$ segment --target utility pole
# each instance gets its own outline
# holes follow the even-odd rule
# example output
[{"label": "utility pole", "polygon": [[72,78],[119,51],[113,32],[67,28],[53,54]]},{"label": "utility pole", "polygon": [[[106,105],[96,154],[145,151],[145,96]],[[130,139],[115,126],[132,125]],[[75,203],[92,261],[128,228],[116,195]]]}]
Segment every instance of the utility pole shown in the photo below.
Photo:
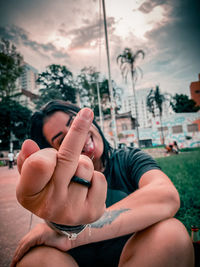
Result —
[{"label": "utility pole", "polygon": [[103,10],[104,22],[105,39],[106,47],[107,58],[108,72],[109,89],[111,104],[111,122],[113,132],[114,142],[115,149],[117,146],[117,130],[116,126],[115,109],[115,103],[113,95],[112,81],[111,78],[110,62],[109,49],[108,38],[107,29],[106,14],[105,5],[105,1],[103,0],[102,1]]},{"label": "utility pole", "polygon": [[100,125],[102,132],[103,130],[103,124],[102,111],[101,104],[100,95],[100,91],[99,84],[97,81],[96,85],[97,83],[97,89],[98,103],[99,111],[100,121]]}]

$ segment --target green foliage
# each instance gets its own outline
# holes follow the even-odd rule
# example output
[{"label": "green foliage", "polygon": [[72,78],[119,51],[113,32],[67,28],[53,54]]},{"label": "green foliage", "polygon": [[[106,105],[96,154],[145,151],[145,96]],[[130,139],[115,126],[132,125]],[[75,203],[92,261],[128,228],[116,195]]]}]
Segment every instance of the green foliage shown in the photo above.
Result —
[{"label": "green foliage", "polygon": [[77,81],[78,90],[80,101],[83,106],[88,106],[94,110],[95,112],[95,106],[99,105],[98,104],[97,91],[97,83],[99,80],[99,72],[97,72],[95,68],[90,66],[91,67],[84,67],[81,71],[77,78],[76,83]]},{"label": "green foliage", "polygon": [[163,108],[163,103],[167,100],[164,94],[161,93],[159,86],[156,86],[155,90],[153,89],[151,89],[147,97],[147,102],[146,100],[148,110],[155,116],[155,112],[157,108],[159,111],[160,116],[162,116]]},{"label": "green foliage", "polygon": [[163,104],[167,99],[165,95],[161,93],[159,86],[156,86],[155,90],[153,89],[151,89],[147,97],[146,102],[147,107],[149,111],[149,113],[150,111],[155,118],[156,113],[156,109],[158,109],[159,113],[161,127],[162,139],[163,145],[164,143],[164,135],[162,127],[162,118],[163,108]]},{"label": "green foliage", "polygon": [[197,106],[195,101],[191,99],[186,95],[182,94],[175,94],[175,96],[173,96],[171,103],[170,103],[173,109],[176,113],[193,112],[197,112],[200,108],[200,106]]},{"label": "green foliage", "polygon": [[1,147],[1,148],[8,149],[10,140],[11,133],[15,136],[17,148],[21,145],[22,141],[28,137],[29,122],[31,114],[31,111],[25,107],[24,107],[17,102],[8,98],[4,98],[0,103],[0,119],[1,123],[0,126],[0,140],[2,140]]},{"label": "green foliage", "polygon": [[40,74],[39,75],[37,82],[41,86],[40,93],[41,94],[39,98],[35,102],[38,108],[45,104],[49,101],[53,99],[60,99],[74,103],[76,103],[76,91],[75,84],[74,82],[72,73],[64,66],[52,64],[52,65],[48,66],[45,71]]},{"label": "green foliage", "polygon": [[16,47],[13,45],[11,45],[9,41],[2,39],[0,41],[0,99],[1,99],[14,96],[16,92],[16,81],[18,77],[19,77],[23,70],[21,66],[21,64],[23,59],[21,55],[16,51]]},{"label": "green foliage", "polygon": [[163,171],[168,175],[176,187],[180,195],[181,203],[181,207],[176,216],[186,227],[189,232],[191,225],[199,225],[200,221],[200,183],[199,179],[200,175],[199,161],[200,157],[200,149],[192,152],[188,152],[182,153],[178,155],[165,158],[161,158],[157,159],[158,164],[161,166]]},{"label": "green foliage", "polygon": [[[100,81],[99,75],[99,71],[98,73],[95,68],[90,66],[91,67],[87,67],[83,68],[77,78],[77,87],[79,88],[79,92],[80,102],[81,102],[83,106],[88,106],[92,109],[93,109],[95,116],[99,116],[98,95],[97,90],[99,85],[100,102],[103,114],[109,114],[110,112],[110,98],[109,91],[108,80],[104,78]],[[122,90],[116,86],[117,85],[113,82],[112,82],[114,97],[119,102],[120,97],[121,93]]]},{"label": "green foliage", "polygon": [[134,53],[130,48],[125,48],[122,54],[118,55],[117,59],[117,63],[120,65],[120,69],[123,77],[127,82],[127,76],[130,71],[131,73],[132,82],[134,83],[136,82],[138,78],[139,72],[142,73],[142,70],[137,66],[136,65],[137,59],[138,61],[139,56],[143,56],[141,57],[144,58],[145,54],[143,50],[138,50]]}]

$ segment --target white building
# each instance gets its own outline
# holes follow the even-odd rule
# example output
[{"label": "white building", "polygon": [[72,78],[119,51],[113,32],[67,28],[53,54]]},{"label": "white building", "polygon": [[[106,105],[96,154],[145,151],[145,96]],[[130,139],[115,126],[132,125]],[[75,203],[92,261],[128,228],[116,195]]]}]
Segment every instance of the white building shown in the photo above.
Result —
[{"label": "white building", "polygon": [[38,70],[36,69],[32,66],[24,62],[23,67],[23,72],[19,78],[19,85],[20,89],[23,89],[32,93],[37,94],[38,92],[38,87],[36,81],[38,77]]},{"label": "white building", "polygon": [[[164,138],[165,144],[168,144],[174,142],[175,140],[180,148],[191,147],[200,147],[200,112],[192,113],[177,113],[171,114],[163,118],[162,123],[162,127]],[[140,128],[140,142],[142,147],[149,146],[156,146],[162,144],[162,140],[161,127],[159,119],[155,119],[151,128]],[[137,143],[136,136],[136,129],[133,130],[126,130],[121,132],[124,137],[122,141],[128,145],[130,143]]]},{"label": "white building", "polygon": [[[152,127],[152,126],[154,119],[151,113],[148,111],[146,103],[147,96],[149,93],[151,89],[152,88],[144,88],[146,89],[142,89],[136,90],[137,109],[138,115],[139,128],[147,128]],[[129,95],[127,96],[123,96],[121,106],[120,113],[123,113],[131,111],[132,117],[135,118],[136,118],[136,111],[134,97],[133,95]],[[165,102],[163,104],[163,116],[166,116],[171,113],[171,109],[169,107],[169,103]],[[156,115],[157,117],[159,114],[157,110]]]},{"label": "white building", "polygon": [[36,81],[38,77],[38,70],[36,69],[32,66],[25,62],[24,62],[22,66],[23,66],[23,71],[21,75],[18,79],[17,82],[17,86],[22,94],[19,99],[20,103],[25,106],[31,109],[32,110],[34,110],[35,106],[34,102],[33,101],[34,98],[37,98],[39,87],[36,82]]}]

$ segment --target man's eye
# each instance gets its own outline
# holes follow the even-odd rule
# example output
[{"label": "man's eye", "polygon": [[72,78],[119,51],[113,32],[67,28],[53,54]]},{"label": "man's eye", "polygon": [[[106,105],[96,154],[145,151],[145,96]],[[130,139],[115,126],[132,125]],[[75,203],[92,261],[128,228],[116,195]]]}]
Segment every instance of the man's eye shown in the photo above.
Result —
[{"label": "man's eye", "polygon": [[68,127],[70,127],[74,119],[74,116],[70,116],[70,117],[66,125]]}]

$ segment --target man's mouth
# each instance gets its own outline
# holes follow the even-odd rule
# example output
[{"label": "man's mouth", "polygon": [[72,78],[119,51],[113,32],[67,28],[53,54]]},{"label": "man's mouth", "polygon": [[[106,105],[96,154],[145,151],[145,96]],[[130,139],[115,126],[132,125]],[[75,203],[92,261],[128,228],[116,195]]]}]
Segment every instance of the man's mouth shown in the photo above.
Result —
[{"label": "man's mouth", "polygon": [[89,134],[86,140],[85,144],[83,148],[82,153],[83,154],[91,158],[93,158],[95,147],[92,136],[90,135]]}]

